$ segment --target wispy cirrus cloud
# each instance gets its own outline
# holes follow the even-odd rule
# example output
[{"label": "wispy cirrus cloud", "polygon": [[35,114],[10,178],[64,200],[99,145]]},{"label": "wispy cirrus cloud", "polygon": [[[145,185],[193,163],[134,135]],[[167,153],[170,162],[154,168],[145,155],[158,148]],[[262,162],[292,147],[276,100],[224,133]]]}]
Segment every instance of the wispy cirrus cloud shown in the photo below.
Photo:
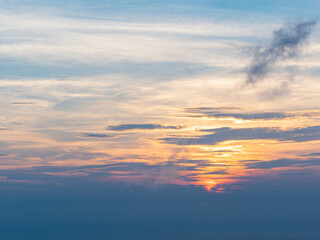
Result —
[{"label": "wispy cirrus cloud", "polygon": [[[231,47],[236,44],[243,45],[239,39],[254,33],[255,26],[241,27],[237,28],[230,24],[224,25],[207,22],[192,24],[172,23],[164,20],[158,23],[150,22],[124,22],[113,20],[70,18],[50,14],[46,16],[27,14],[11,14],[0,12],[0,19],[5,24],[0,27],[0,33],[6,36],[0,39],[0,52],[2,57],[36,63],[40,65],[61,65],[66,61],[73,64],[102,65],[109,63],[128,61],[132,62],[145,63],[155,62],[162,63],[167,62],[171,63],[184,62],[211,65],[208,61],[208,52],[215,54],[222,51],[230,53],[234,52]],[[225,59],[224,64],[233,60],[224,53]],[[214,38],[215,41],[207,41],[207,37]],[[215,63],[221,65],[222,61],[216,61]]]}]

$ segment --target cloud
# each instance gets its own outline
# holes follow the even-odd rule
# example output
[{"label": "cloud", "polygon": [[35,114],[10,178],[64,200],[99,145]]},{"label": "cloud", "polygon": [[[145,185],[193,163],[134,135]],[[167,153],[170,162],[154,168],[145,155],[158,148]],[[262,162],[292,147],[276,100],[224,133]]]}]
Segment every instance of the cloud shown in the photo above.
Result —
[{"label": "cloud", "polygon": [[[83,18],[68,18],[53,14],[30,14],[26,13],[20,14],[2,11],[0,32],[6,36],[0,43],[0,54],[7,59],[13,60],[17,59],[42,66],[63,66],[68,61],[68,68],[82,64],[90,66],[105,66],[106,64],[126,61],[140,63],[174,63],[179,62],[197,64],[208,66],[233,66],[237,61],[231,56],[234,45],[244,45],[239,39],[256,34],[259,29],[254,25],[242,24],[238,27],[228,24],[216,24],[211,21],[194,24],[171,22],[164,19],[158,22],[138,22],[118,21],[118,19],[103,20],[95,16],[91,19]],[[208,57],[213,54],[219,55],[219,61],[212,60],[208,62]],[[216,41],[207,41],[208,37],[212,38]]]},{"label": "cloud", "polygon": [[165,126],[158,124],[122,124],[120,125],[110,126],[106,129],[108,130],[117,131],[136,130],[146,130],[163,129],[180,129],[183,127],[177,126]]},{"label": "cloud", "polygon": [[33,105],[37,103],[34,102],[11,102],[12,105]]},{"label": "cloud", "polygon": [[114,137],[114,136],[110,134],[98,133],[80,133],[81,138],[82,137],[86,137],[99,138],[109,138]]},{"label": "cloud", "polygon": [[211,113],[210,116],[215,117],[230,117],[238,119],[249,120],[262,120],[279,119],[283,119],[288,117],[290,116],[285,113],[277,112],[268,112],[264,113],[250,113],[244,114],[238,113],[240,114],[233,113],[235,114],[229,113]]},{"label": "cloud", "polygon": [[254,53],[253,57],[249,66],[247,70],[247,83],[254,84],[258,82],[264,78],[268,73],[271,67],[276,64],[279,60],[294,57],[298,54],[300,49],[305,42],[309,36],[317,22],[313,20],[311,21],[302,22],[294,23],[296,24],[291,23],[273,32],[273,38],[269,46],[258,46]]},{"label": "cloud", "polygon": [[305,160],[291,159],[280,159],[269,161],[259,162],[249,163],[246,165],[248,169],[268,169],[284,167],[293,167],[295,166],[300,167],[319,166],[320,166],[320,160],[319,158],[316,158],[312,159]]},{"label": "cloud", "polygon": [[263,100],[272,100],[276,98],[287,94],[291,92],[290,91],[289,82],[287,81],[283,81],[280,85],[274,88],[272,88],[262,92],[260,98]]},{"label": "cloud", "polygon": [[200,116],[196,115],[192,117],[198,117],[221,118],[232,118],[244,120],[279,120],[294,117],[305,117],[320,116],[320,112],[315,110],[316,111],[311,111],[289,112],[263,112],[247,113],[237,112],[223,111],[226,110],[237,110],[237,108],[233,108],[228,108],[188,108],[184,109],[186,113],[187,112],[190,113],[199,114]]},{"label": "cloud", "polygon": [[102,98],[96,97],[74,97],[58,102],[54,105],[54,110],[63,111],[70,111],[74,112],[81,111],[86,111],[90,110],[93,111],[94,106],[95,106],[102,101]]},{"label": "cloud", "polygon": [[282,130],[279,128],[242,128],[238,129],[232,128],[222,128],[206,130],[202,130],[202,132],[212,132],[209,134],[192,138],[165,138],[159,139],[168,143],[180,145],[214,145],[221,142],[233,140],[245,140],[266,139],[282,141],[289,141],[300,142],[316,140],[320,140],[320,126],[313,126],[311,127],[299,128],[287,130]]},{"label": "cloud", "polygon": [[274,112],[254,113],[240,113],[222,112],[218,109],[214,108],[193,108],[189,109],[186,109],[187,112],[196,113],[198,113],[202,115],[202,116],[220,118],[233,118],[247,120],[262,120],[277,119],[281,119],[289,117],[293,116],[292,115],[288,113],[280,112]]},{"label": "cloud", "polygon": [[209,107],[199,107],[189,108],[185,108],[183,109],[187,112],[196,113],[202,112],[213,111],[230,110],[238,110],[241,108],[231,106],[229,107],[213,107],[215,108]]},{"label": "cloud", "polygon": [[83,176],[87,176],[90,174],[82,172],[70,171],[65,171],[63,172],[43,172],[42,174],[52,175],[53,176],[68,177],[72,177],[76,176],[80,177]]},{"label": "cloud", "polygon": [[300,155],[303,156],[320,156],[320,153],[318,152],[316,153],[311,153]]},{"label": "cloud", "polygon": [[229,173],[225,170],[220,170],[218,171],[217,171],[205,173],[207,175],[225,175]]}]

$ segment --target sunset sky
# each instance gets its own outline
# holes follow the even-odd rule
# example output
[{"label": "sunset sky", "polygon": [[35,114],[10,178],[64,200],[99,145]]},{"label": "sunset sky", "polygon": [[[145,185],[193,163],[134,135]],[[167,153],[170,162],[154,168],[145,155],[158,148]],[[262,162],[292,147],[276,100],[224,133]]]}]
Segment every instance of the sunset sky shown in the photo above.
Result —
[{"label": "sunset sky", "polygon": [[139,0],[11,0],[0,2],[0,238],[6,240],[84,240],[88,239],[133,240],[271,240],[320,240],[320,39],[319,16],[320,0],[163,0],[159,1]]}]

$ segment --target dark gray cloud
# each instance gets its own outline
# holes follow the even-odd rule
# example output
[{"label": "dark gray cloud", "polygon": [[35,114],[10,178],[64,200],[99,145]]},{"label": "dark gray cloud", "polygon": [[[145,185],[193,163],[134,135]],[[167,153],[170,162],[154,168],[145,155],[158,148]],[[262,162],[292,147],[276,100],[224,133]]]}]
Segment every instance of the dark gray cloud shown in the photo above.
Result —
[{"label": "dark gray cloud", "polygon": [[186,112],[195,113],[211,111],[215,111],[230,110],[238,110],[241,108],[231,106],[229,107],[200,107],[188,108],[184,108],[184,109]]},{"label": "dark gray cloud", "polygon": [[[179,159],[170,162],[158,163],[152,164],[144,162],[125,162],[106,164],[98,165],[76,166],[43,166],[26,169],[16,170],[15,173],[19,173],[19,171],[27,172],[35,174],[52,173],[52,176],[54,173],[73,172],[78,172],[85,173],[89,176],[98,176],[103,177],[101,176],[119,175],[117,174],[126,175],[141,175],[149,173],[158,173],[169,169],[177,171],[190,171],[194,172],[199,170],[198,168],[210,166],[217,166],[226,167],[226,164],[213,163],[212,161],[206,160],[197,159],[193,160],[183,159]],[[223,170],[221,170],[211,174],[223,174]],[[0,174],[9,172],[6,170],[0,170]],[[189,166],[184,165],[187,163]],[[187,176],[190,173],[186,173]]]},{"label": "dark gray cloud", "polygon": [[110,134],[100,133],[80,133],[81,138],[82,137],[86,137],[99,138],[109,138],[114,137],[114,136]]},{"label": "dark gray cloud", "polygon": [[303,156],[320,156],[320,153],[318,152],[316,153],[311,153],[300,155]]},{"label": "dark gray cloud", "polygon": [[12,105],[33,105],[37,103],[34,102],[11,102]]},{"label": "dark gray cloud", "polygon": [[282,130],[278,128],[243,128],[239,129],[227,128],[222,128],[206,130],[202,130],[202,132],[210,132],[210,134],[200,136],[192,138],[178,138],[176,137],[159,139],[168,143],[180,145],[214,145],[221,142],[232,140],[244,140],[265,139],[269,139],[281,141],[291,141],[300,142],[316,140],[320,140],[320,126],[313,126],[311,127],[299,128],[288,130]]},{"label": "dark gray cloud", "polygon": [[208,113],[207,116],[214,117],[222,118],[225,117],[230,117],[238,119],[247,120],[262,120],[279,119],[283,119],[289,117],[290,117],[290,115],[285,113],[279,112],[275,112],[257,113],[223,113],[215,112],[217,113],[211,112],[213,113]]},{"label": "dark gray cloud", "polygon": [[117,131],[136,130],[146,130],[163,129],[180,129],[183,127],[179,126],[165,126],[158,124],[122,124],[120,125],[110,126],[106,129],[108,130]]},{"label": "dark gray cloud", "polygon": [[312,159],[303,160],[297,159],[278,159],[276,160],[259,162],[249,163],[246,165],[248,169],[268,169],[284,167],[303,167],[316,166],[320,166],[320,158],[314,158]]},{"label": "dark gray cloud", "polygon": [[209,160],[199,159],[176,159],[172,161],[171,162],[171,163],[178,164],[178,165],[182,164],[182,165],[186,164],[190,165],[188,164],[196,164],[194,165],[205,167],[210,166],[216,163],[213,163],[213,162]]},{"label": "dark gray cloud", "polygon": [[187,112],[199,114],[202,116],[220,118],[230,118],[230,117],[238,119],[247,120],[261,120],[266,119],[264,120],[275,119],[281,119],[294,116],[292,114],[283,112],[273,112],[253,113],[239,113],[225,112],[218,110],[220,109],[212,108],[190,108],[184,110]]},{"label": "dark gray cloud", "polygon": [[225,170],[220,170],[218,171],[217,171],[205,173],[207,175],[224,175],[229,173]]},{"label": "dark gray cloud", "polygon": [[[279,120],[292,117],[305,117],[320,116],[320,112],[318,111],[291,112],[263,112],[253,113],[239,112],[225,111],[225,109],[213,108],[187,108],[183,110],[188,113],[192,113],[196,115],[194,115],[189,117],[197,117],[228,118],[232,118],[244,120]],[[231,108],[229,109],[231,110],[233,109]],[[232,108],[234,109],[238,109],[236,108]]]},{"label": "dark gray cloud", "polygon": [[316,24],[316,21],[312,20],[313,21],[308,21],[295,23],[291,23],[273,32],[273,38],[270,44],[266,46],[258,46],[253,55],[252,61],[247,70],[247,83],[253,84],[259,81],[265,77],[272,66],[276,64],[279,60],[289,58],[296,57],[301,47],[305,42]]}]

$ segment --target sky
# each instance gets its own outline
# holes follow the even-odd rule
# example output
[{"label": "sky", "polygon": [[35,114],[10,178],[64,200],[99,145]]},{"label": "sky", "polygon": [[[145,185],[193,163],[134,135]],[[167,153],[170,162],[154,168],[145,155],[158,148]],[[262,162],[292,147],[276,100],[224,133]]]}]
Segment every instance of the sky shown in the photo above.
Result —
[{"label": "sky", "polygon": [[317,240],[320,236],[319,180],[320,166],[320,61],[319,1],[313,0],[242,0],[173,0],[169,1],[129,0],[118,1],[110,0],[46,0],[11,0],[0,4],[0,238],[11,240],[134,239],[145,240],[171,239],[228,240],[272,239],[277,240]]}]

